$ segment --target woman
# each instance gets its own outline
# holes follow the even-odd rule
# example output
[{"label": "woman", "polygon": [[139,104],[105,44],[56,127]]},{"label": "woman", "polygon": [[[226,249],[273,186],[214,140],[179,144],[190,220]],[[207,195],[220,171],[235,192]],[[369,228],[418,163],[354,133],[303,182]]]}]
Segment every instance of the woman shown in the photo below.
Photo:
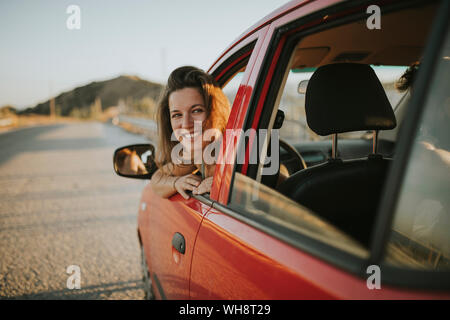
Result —
[{"label": "woman", "polygon": [[[220,134],[224,132],[230,110],[229,101],[211,76],[199,69],[191,66],[185,66],[174,70],[170,75],[164,92],[158,106],[157,115],[159,139],[158,144],[158,153],[156,160],[159,169],[154,173],[150,182],[152,189],[163,198],[167,198],[178,192],[186,199],[190,198],[186,191],[191,190],[194,194],[202,194],[210,191],[215,167],[215,163],[205,163],[203,156],[205,148],[211,143],[219,143]],[[205,131],[215,128],[219,134],[214,135],[211,140],[205,138]],[[202,177],[194,173],[201,171]],[[200,162],[198,157],[200,153]]]}]

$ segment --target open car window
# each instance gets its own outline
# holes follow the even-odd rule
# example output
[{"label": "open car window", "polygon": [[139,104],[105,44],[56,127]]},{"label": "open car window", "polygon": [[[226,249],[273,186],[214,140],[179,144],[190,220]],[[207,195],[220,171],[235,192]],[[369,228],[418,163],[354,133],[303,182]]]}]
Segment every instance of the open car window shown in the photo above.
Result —
[{"label": "open car window", "polygon": [[[224,62],[217,68],[213,74],[213,76],[217,76],[217,73],[221,75],[215,79],[221,87],[228,100],[230,104],[230,108],[232,109],[239,88],[242,82],[252,51],[255,42],[252,42],[236,52],[228,59]],[[210,193],[206,193],[194,196],[201,199],[203,197],[210,201]]]}]

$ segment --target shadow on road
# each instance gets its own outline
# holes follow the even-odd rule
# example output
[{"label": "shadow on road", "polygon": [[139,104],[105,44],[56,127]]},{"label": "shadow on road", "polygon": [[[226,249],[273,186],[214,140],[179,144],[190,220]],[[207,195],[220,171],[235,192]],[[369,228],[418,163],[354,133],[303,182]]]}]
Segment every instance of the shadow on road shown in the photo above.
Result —
[{"label": "shadow on road", "polygon": [[33,224],[23,225],[17,225],[5,227],[0,227],[0,233],[13,231],[28,232],[36,229],[43,230],[62,233],[67,232],[78,229],[86,230],[88,228],[97,228],[102,224],[109,223],[133,222],[137,219],[135,213],[130,215],[120,216],[106,216],[90,218],[68,220],[66,219],[62,221],[54,222],[46,222]]},{"label": "shadow on road", "polygon": [[2,152],[0,155],[0,165],[12,158],[20,152],[27,151],[30,147],[34,146],[39,145],[36,138],[40,135],[57,129],[63,126],[61,125],[51,125],[49,126],[42,126],[25,128],[13,131],[0,134],[0,146],[2,150],[7,150],[7,152]]},{"label": "shadow on road", "polygon": [[113,295],[118,292],[130,290],[143,290],[143,284],[142,280],[131,280],[124,282],[117,282],[98,285],[83,287],[82,285],[81,289],[75,289],[71,290],[67,289],[55,291],[42,292],[34,294],[21,295],[21,296],[8,297],[5,299],[16,300],[86,300],[107,299],[110,297],[114,299]]}]

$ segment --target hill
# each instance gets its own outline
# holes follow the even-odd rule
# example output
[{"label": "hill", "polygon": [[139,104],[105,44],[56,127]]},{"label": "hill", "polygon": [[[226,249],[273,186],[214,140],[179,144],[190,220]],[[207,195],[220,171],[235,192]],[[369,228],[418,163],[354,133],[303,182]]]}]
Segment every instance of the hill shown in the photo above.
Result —
[{"label": "hill", "polygon": [[7,105],[0,107],[0,118],[3,117],[9,116],[17,114],[17,111],[13,106]]},{"label": "hill", "polygon": [[[160,93],[163,87],[161,84],[156,83],[144,80],[134,76],[120,76],[114,79],[98,82],[93,82],[87,85],[79,87],[67,92],[62,93],[55,98],[56,111],[58,115],[63,116],[73,115],[77,111],[89,110],[93,105],[97,105],[100,100],[101,109],[104,110],[110,107],[119,105],[120,100],[135,103],[136,101],[149,100],[154,102],[158,101]],[[39,104],[34,107],[23,110],[19,114],[27,114],[31,113],[40,114],[50,114],[50,100]]]}]

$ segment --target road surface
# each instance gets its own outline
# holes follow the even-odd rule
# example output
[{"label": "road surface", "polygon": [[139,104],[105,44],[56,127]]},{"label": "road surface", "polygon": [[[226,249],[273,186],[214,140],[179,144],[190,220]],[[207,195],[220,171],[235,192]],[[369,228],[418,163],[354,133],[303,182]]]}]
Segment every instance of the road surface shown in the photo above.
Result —
[{"label": "road surface", "polygon": [[[141,278],[139,245],[136,230],[140,193],[147,181],[123,178],[115,175],[112,168],[112,155],[115,148],[128,144],[147,142],[145,138],[128,133],[122,129],[109,124],[86,122],[88,123],[60,124],[29,128],[0,134],[0,299],[142,299],[144,295]],[[78,266],[80,271],[80,289],[69,289],[67,284],[69,277],[77,275],[73,270],[68,275],[67,268],[72,265]],[[76,284],[73,277],[69,283]]]}]

